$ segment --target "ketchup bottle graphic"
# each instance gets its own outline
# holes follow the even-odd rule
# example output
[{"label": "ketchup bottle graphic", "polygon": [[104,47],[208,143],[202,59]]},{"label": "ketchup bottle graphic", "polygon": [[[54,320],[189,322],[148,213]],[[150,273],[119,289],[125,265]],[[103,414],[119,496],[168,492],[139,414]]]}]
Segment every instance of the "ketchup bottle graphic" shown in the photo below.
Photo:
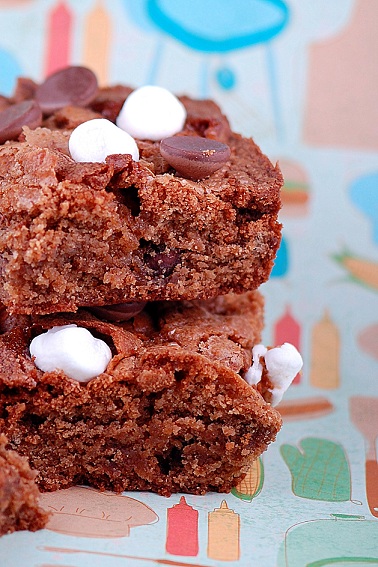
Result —
[{"label": "ketchup bottle graphic", "polygon": [[167,509],[167,527],[166,550],[169,554],[185,556],[196,556],[199,550],[198,537],[198,511],[189,506],[186,501],[184,496],[181,496],[179,503]]},{"label": "ketchup bottle graphic", "polygon": [[[300,346],[301,338],[301,329],[299,324],[294,318],[291,313],[289,306],[288,305],[284,314],[276,323],[274,329],[274,345],[281,345],[286,342],[293,344],[299,351],[301,350]],[[301,374],[299,372],[294,379],[292,384],[296,384],[300,383],[301,378]]]},{"label": "ketchup bottle graphic", "polygon": [[68,65],[70,61],[71,52],[73,17],[72,12],[66,2],[60,0],[52,9],[48,17],[47,30],[46,61],[46,76]]}]

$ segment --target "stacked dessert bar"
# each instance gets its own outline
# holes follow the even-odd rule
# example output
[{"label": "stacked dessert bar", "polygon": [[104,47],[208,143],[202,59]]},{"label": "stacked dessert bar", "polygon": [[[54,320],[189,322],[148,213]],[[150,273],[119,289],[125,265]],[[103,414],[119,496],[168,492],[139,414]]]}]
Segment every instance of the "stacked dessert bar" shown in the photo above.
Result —
[{"label": "stacked dessert bar", "polygon": [[80,66],[60,70],[40,84],[20,78],[12,98],[0,98],[0,272],[1,276],[0,365],[0,432],[7,436],[7,447],[27,458],[41,490],[48,491],[83,483],[107,491],[152,490],[164,495],[180,492],[228,491],[244,476],[252,460],[257,458],[275,438],[281,426],[281,417],[274,407],[300,368],[302,358],[290,344],[268,349],[260,344],[263,325],[263,299],[257,288],[269,278],[282,233],[278,219],[282,175],[252,140],[235,133],[215,102],[178,98],[162,88],[149,86],[134,90],[126,87],[99,88],[93,72]]},{"label": "stacked dessert bar", "polygon": [[7,441],[4,435],[0,435],[0,535],[18,530],[28,529],[34,531],[44,527],[48,519],[49,515],[39,504],[40,493],[34,481],[37,472],[31,470],[29,466],[26,458],[20,456],[14,451],[6,449],[6,445]]}]

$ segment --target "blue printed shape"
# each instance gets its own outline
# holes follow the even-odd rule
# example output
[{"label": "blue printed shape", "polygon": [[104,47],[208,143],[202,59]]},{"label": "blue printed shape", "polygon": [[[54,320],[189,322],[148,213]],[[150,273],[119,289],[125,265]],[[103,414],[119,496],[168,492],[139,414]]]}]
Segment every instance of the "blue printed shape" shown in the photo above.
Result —
[{"label": "blue printed shape", "polygon": [[368,217],[372,224],[373,228],[373,242],[378,245],[378,171],[358,178],[351,186],[350,189],[350,197],[355,206],[359,209]]},{"label": "blue printed shape", "polygon": [[285,238],[283,236],[281,243],[279,250],[278,250],[274,265],[271,273],[271,277],[284,277],[288,271],[289,263],[289,255],[288,246]]},{"label": "blue printed shape", "polygon": [[146,6],[148,15],[152,22],[163,31],[192,49],[204,52],[227,52],[268,41],[281,32],[287,25],[289,18],[289,8],[284,0],[179,0],[147,0]]},{"label": "blue printed shape", "polygon": [[123,0],[123,5],[125,9],[128,13],[131,19],[136,25],[148,33],[156,31],[156,27],[149,17],[148,18],[146,3],[147,5],[147,0]]},{"label": "blue printed shape", "polygon": [[217,70],[216,75],[216,79],[220,87],[225,90],[230,90],[234,88],[236,83],[236,77],[234,72],[230,67],[223,66]]},{"label": "blue printed shape", "polygon": [[22,75],[21,67],[18,62],[11,54],[4,50],[0,49],[0,93],[6,96],[10,96],[14,89],[17,77]]}]

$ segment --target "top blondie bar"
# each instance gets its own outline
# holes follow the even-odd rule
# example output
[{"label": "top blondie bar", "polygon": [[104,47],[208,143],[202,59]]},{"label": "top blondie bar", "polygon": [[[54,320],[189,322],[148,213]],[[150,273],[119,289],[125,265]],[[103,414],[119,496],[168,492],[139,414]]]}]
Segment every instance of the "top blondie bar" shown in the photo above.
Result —
[{"label": "top blondie bar", "polygon": [[[13,97],[0,97],[0,254],[0,300],[12,314],[41,314],[75,311],[80,307],[111,305],[131,301],[207,299],[230,292],[239,293],[257,288],[269,278],[281,236],[281,226],[278,220],[282,176],[278,166],[274,166],[253,141],[233,132],[227,119],[216,104],[209,100],[194,100],[184,95],[177,100],[184,110],[185,117],[180,130],[162,140],[134,137],[140,158],[115,150],[100,161],[74,160],[69,145],[72,134],[81,125],[98,118],[117,124],[125,102],[138,91],[122,86],[99,88],[96,82],[87,85],[81,66],[61,70],[63,95],[59,97],[56,76],[39,85],[28,79],[19,79]],[[80,86],[80,80],[92,94],[81,97],[71,95]],[[89,146],[93,141],[93,134],[88,139]],[[50,102],[56,96],[56,105]]]}]

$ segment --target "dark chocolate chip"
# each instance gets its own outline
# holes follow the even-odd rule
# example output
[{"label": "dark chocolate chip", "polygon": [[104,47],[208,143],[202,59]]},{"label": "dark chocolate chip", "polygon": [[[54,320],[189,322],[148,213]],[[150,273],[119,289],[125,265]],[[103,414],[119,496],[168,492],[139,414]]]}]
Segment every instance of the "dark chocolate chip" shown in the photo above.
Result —
[{"label": "dark chocolate chip", "polygon": [[174,136],[161,140],[160,147],[161,154],[168,163],[180,174],[184,177],[195,180],[202,179],[209,176],[216,171],[226,163],[230,156],[230,147],[216,140],[194,136]]},{"label": "dark chocolate chip", "polygon": [[147,265],[159,275],[163,275],[166,276],[170,275],[173,270],[178,263],[180,259],[180,253],[174,250],[171,250],[167,252],[158,252],[151,254],[145,254],[144,258]]},{"label": "dark chocolate chip", "polygon": [[89,310],[96,316],[101,319],[112,322],[123,322],[128,320],[135,316],[143,310],[147,302],[135,302],[128,302],[112,305],[91,307]]},{"label": "dark chocolate chip", "polygon": [[8,140],[17,139],[20,134],[21,134],[23,126],[27,126],[33,129],[41,125],[42,121],[42,113],[38,103],[32,100],[28,100],[13,105],[0,112],[0,143],[3,143]]},{"label": "dark chocolate chip", "polygon": [[171,249],[162,244],[158,245],[152,242],[141,239],[140,242],[140,248],[143,253],[143,259],[146,265],[158,275],[162,275],[166,276],[170,275],[176,266],[180,262],[181,254],[180,250]]},{"label": "dark chocolate chip", "polygon": [[35,97],[41,108],[44,114],[48,115],[53,113],[63,107],[68,105],[81,106],[86,106],[95,98],[98,87],[97,79],[94,73],[85,67],[77,66],[73,66],[62,69],[51,75],[37,88]]}]

